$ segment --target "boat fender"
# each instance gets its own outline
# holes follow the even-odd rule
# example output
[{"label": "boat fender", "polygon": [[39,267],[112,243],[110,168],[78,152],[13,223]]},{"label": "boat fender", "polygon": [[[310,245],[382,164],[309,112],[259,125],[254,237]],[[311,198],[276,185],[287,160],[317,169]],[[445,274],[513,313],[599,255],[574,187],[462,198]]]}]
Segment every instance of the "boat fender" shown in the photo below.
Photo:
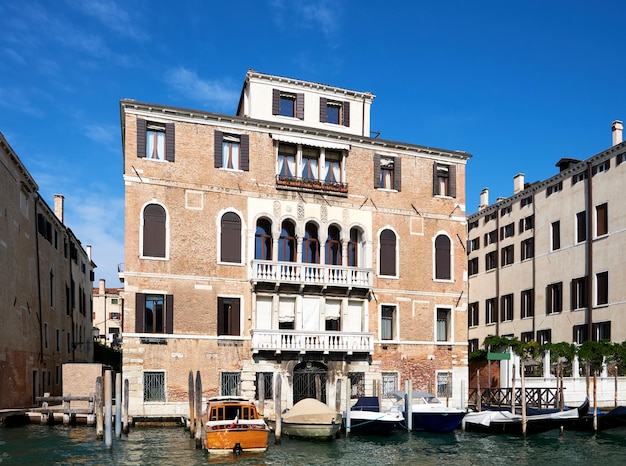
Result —
[{"label": "boat fender", "polygon": [[242,447],[241,447],[240,443],[236,443],[234,447],[233,448],[233,453],[236,457],[237,456],[241,455],[242,451]]}]

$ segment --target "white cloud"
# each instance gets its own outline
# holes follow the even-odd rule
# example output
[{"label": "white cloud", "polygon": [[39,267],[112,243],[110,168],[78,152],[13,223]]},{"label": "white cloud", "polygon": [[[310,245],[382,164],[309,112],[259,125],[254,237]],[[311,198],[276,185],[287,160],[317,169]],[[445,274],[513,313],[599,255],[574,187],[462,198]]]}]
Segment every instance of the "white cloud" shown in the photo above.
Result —
[{"label": "white cloud", "polygon": [[145,33],[136,28],[127,11],[119,4],[113,1],[105,0],[76,1],[68,0],[68,3],[81,12],[98,20],[108,28],[122,36],[142,41],[147,39],[148,37]]},{"label": "white cloud", "polygon": [[168,84],[180,95],[198,102],[205,105],[216,106],[222,108],[230,108],[238,102],[239,96],[239,92],[235,86],[228,82],[223,82],[216,80],[209,80],[201,79],[195,72],[184,67],[178,67],[169,71],[165,79]]},{"label": "white cloud", "polygon": [[281,0],[270,0],[270,5],[274,11],[274,22],[284,29],[293,30],[294,25],[306,29],[320,30],[327,39],[331,39],[337,36],[337,32],[341,15],[340,2],[329,0],[311,0],[304,2],[289,2]]}]

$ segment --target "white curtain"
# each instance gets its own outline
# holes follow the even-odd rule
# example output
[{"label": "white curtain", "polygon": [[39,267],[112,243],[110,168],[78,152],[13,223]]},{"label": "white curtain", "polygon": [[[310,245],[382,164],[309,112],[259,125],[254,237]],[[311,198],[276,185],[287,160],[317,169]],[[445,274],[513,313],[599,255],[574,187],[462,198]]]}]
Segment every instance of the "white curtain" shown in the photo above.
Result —
[{"label": "white curtain", "polygon": [[320,313],[319,298],[303,298],[302,318],[303,322],[302,329],[308,331],[320,331]]},{"label": "white curtain", "polygon": [[325,164],[323,178],[325,180],[328,182],[341,182],[340,175],[340,167],[339,162],[333,161],[327,161]]},{"label": "white curtain", "polygon": [[272,297],[258,296],[256,300],[256,328],[261,329],[272,329]]},{"label": "white curtain", "polygon": [[[294,174],[296,169],[295,164],[295,157],[289,157],[278,154],[278,170],[277,172],[280,177],[289,177],[291,178],[295,176]],[[287,164],[287,166],[284,165]]]},{"label": "white curtain", "polygon": [[239,169],[239,146],[238,142],[228,141],[225,140],[223,143],[222,162],[222,168]]},{"label": "white curtain", "polygon": [[295,319],[295,299],[291,298],[292,299],[281,299],[279,303],[279,322],[293,322]]},{"label": "white curtain", "polygon": [[346,321],[342,322],[342,326],[346,331],[351,332],[362,332],[362,308],[363,310],[362,302],[358,301],[350,301],[348,304],[348,313]]},{"label": "white curtain", "polygon": [[340,319],[341,305],[341,301],[331,300],[326,300],[325,311],[327,321],[328,320],[336,320]]},{"label": "white curtain", "polygon": [[161,131],[148,130],[146,134],[146,157],[151,159],[164,160],[165,144],[165,133]]}]

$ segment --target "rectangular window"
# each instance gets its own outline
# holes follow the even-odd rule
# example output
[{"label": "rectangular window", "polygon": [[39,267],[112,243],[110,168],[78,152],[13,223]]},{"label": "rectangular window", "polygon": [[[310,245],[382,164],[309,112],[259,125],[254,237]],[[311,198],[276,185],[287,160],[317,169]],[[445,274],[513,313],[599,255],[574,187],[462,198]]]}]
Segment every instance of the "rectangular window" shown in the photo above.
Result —
[{"label": "rectangular window", "polygon": [[437,371],[437,392],[436,396],[439,398],[450,398],[452,395],[452,372],[445,372]]},{"label": "rectangular window", "polygon": [[479,324],[479,303],[477,302],[472,302],[474,303],[469,303],[468,310],[468,321],[469,327],[477,327]]},{"label": "rectangular window", "polygon": [[546,313],[548,314],[557,313],[562,311],[562,282],[557,282],[559,283],[554,283],[547,286],[546,295]]},{"label": "rectangular window", "polygon": [[479,266],[478,262],[478,258],[476,257],[477,258],[473,258],[468,261],[468,274],[471,276],[477,274],[479,270],[478,271]]},{"label": "rectangular window", "polygon": [[295,178],[297,173],[296,168],[296,162],[297,146],[291,144],[279,143],[278,149],[277,170],[277,177],[282,180]]},{"label": "rectangular window", "polygon": [[468,352],[471,353],[478,351],[480,349],[479,340],[477,339],[469,339],[468,342]]},{"label": "rectangular window", "polygon": [[48,327],[48,323],[44,323],[44,347],[47,349],[49,346],[49,336]]},{"label": "rectangular window", "polygon": [[365,372],[348,372],[348,378],[350,382],[351,386],[351,399],[356,399],[360,397],[365,396]]},{"label": "rectangular window", "polygon": [[596,237],[602,236],[608,234],[608,207],[607,203],[606,203],[596,206]]},{"label": "rectangular window", "polygon": [[474,251],[478,250],[480,247],[480,239],[478,236],[477,238],[471,239],[468,243],[468,253]]},{"label": "rectangular window", "polygon": [[607,271],[596,274],[596,305],[600,306],[603,305],[607,305],[609,301],[608,298],[608,273]]},{"label": "rectangular window", "polygon": [[382,373],[382,394],[386,396],[390,396],[393,392],[398,390],[398,373]]},{"label": "rectangular window", "polygon": [[381,308],[381,340],[391,340],[396,339],[395,330],[396,310],[396,306],[382,305]]},{"label": "rectangular window", "polygon": [[495,323],[496,319],[497,307],[497,303],[496,298],[492,298],[487,300],[486,301],[486,324],[491,324]]},{"label": "rectangular window", "polygon": [[577,344],[581,344],[588,340],[588,327],[585,323],[580,325],[573,325],[573,343]]},{"label": "rectangular window", "polygon": [[434,172],[433,175],[433,195],[438,196],[456,197],[456,165],[448,165],[435,163],[433,167]]},{"label": "rectangular window", "polygon": [[294,94],[280,92],[280,98],[279,111],[281,116],[295,117],[296,111],[296,95]]},{"label": "rectangular window", "polygon": [[539,345],[543,345],[549,343],[551,343],[551,329],[547,329],[543,330],[538,330],[537,332],[537,336],[536,340]]},{"label": "rectangular window", "polygon": [[240,336],[240,302],[239,298],[230,298],[218,297],[217,336],[221,335]]},{"label": "rectangular window", "polygon": [[136,333],[173,333],[173,295],[159,295],[136,293],[135,326]]},{"label": "rectangular window", "polygon": [[509,294],[501,297],[501,322],[512,321],[514,316],[513,305],[513,294]]},{"label": "rectangular window", "polygon": [[486,225],[489,221],[497,219],[496,218],[496,212],[491,212],[493,213],[487,214],[484,218],[484,222]]},{"label": "rectangular window", "polygon": [[325,164],[323,176],[325,183],[332,186],[341,183],[343,179],[342,174],[342,167],[343,153],[338,151],[325,150]]},{"label": "rectangular window", "polygon": [[511,214],[512,210],[512,206],[508,205],[510,206],[503,207],[500,212],[500,216],[503,217],[506,215]]},{"label": "rectangular window", "polygon": [[273,372],[257,372],[255,382],[255,400],[259,400],[259,388],[261,379],[263,380],[264,394],[264,400],[273,400]]},{"label": "rectangular window", "polygon": [[436,313],[437,325],[436,330],[437,334],[436,337],[437,341],[450,341],[451,337],[451,310],[446,308],[437,308]]},{"label": "rectangular window", "polygon": [[572,185],[574,185],[579,182],[581,182],[587,179],[587,171],[583,171],[585,172],[582,172],[572,176]]},{"label": "rectangular window", "polygon": [[572,280],[571,285],[571,304],[572,310],[585,308],[588,306],[587,287],[587,277],[580,277]]},{"label": "rectangular window", "polygon": [[520,233],[532,229],[534,226],[534,215],[531,215],[520,220],[519,223],[519,229]]},{"label": "rectangular window", "polygon": [[533,340],[533,332],[531,331],[529,332],[523,332],[522,331],[520,339],[522,341],[520,342],[527,343]]},{"label": "rectangular window", "polygon": [[478,228],[479,224],[478,220],[477,220],[470,222],[468,225],[468,232],[472,231],[472,229],[477,228]]},{"label": "rectangular window", "polygon": [[380,175],[379,188],[390,189],[394,189],[394,162],[393,158],[381,158],[380,167]]},{"label": "rectangular window", "polygon": [[295,93],[283,92],[278,89],[272,89],[272,115],[279,115],[289,117],[295,117],[299,119],[304,119],[304,93]]},{"label": "rectangular window", "polygon": [[159,160],[165,160],[165,147],[166,131],[165,124],[159,123],[147,122],[146,127],[146,153],[145,157],[148,159]]},{"label": "rectangular window", "polygon": [[587,237],[587,224],[586,213],[587,212],[583,211],[576,214],[576,238],[578,243],[586,241]]},{"label": "rectangular window", "polygon": [[486,270],[491,270],[497,268],[498,264],[497,263],[497,258],[496,251],[494,251],[487,254],[486,254],[485,258]]},{"label": "rectangular window", "polygon": [[229,170],[238,170],[249,171],[249,135],[245,134],[229,134],[218,131],[214,131],[214,167]]},{"label": "rectangular window", "polygon": [[143,372],[143,402],[162,402],[166,401],[165,396],[165,372]]},{"label": "rectangular window", "polygon": [[560,249],[560,221],[556,221],[551,224],[551,246],[553,251],[556,250]]},{"label": "rectangular window", "polygon": [[401,158],[386,155],[374,154],[374,187],[378,189],[392,189],[397,191],[401,191]]},{"label": "rectangular window", "polygon": [[222,163],[221,167],[226,169],[237,170],[239,169],[240,145],[240,139],[238,135],[233,135],[223,134],[222,151]]},{"label": "rectangular window", "polygon": [[546,191],[546,198],[554,193],[560,192],[562,189],[562,182],[558,182],[558,183],[548,187]]},{"label": "rectangular window", "polygon": [[502,239],[514,236],[514,223],[510,223],[500,228],[500,238]]},{"label": "rectangular window", "polygon": [[609,321],[604,322],[594,323],[592,326],[593,335],[594,341],[611,340],[611,322]]},{"label": "rectangular window", "polygon": [[346,101],[336,101],[321,97],[320,100],[320,122],[328,123],[350,127],[350,102]]},{"label": "rectangular window", "polygon": [[241,396],[241,372],[221,372],[221,396]]},{"label": "rectangular window", "polygon": [[592,167],[592,175],[597,175],[595,174],[600,173],[608,171],[610,167],[610,159],[608,159],[603,162],[599,163],[599,164]]},{"label": "rectangular window", "polygon": [[485,245],[487,245],[495,243],[497,240],[497,231],[495,230],[493,230],[485,234],[485,238],[484,239]]},{"label": "rectangular window", "polygon": [[529,197],[522,198],[520,202],[520,207],[524,207],[530,205],[532,205],[533,201],[533,200],[532,196],[527,196]]},{"label": "rectangular window", "polygon": [[320,154],[318,148],[308,147],[302,147],[302,162],[301,179],[309,181],[314,181],[319,180],[319,162]]},{"label": "rectangular window", "polygon": [[504,247],[501,252],[502,258],[502,266],[510,265],[513,264],[514,260],[514,248],[513,244],[508,246]]},{"label": "rectangular window", "polygon": [[525,290],[521,292],[521,317],[526,318],[534,316],[534,289],[528,289],[530,290]]},{"label": "rectangular window", "polygon": [[521,259],[522,261],[534,257],[534,238],[529,238],[521,242]]}]

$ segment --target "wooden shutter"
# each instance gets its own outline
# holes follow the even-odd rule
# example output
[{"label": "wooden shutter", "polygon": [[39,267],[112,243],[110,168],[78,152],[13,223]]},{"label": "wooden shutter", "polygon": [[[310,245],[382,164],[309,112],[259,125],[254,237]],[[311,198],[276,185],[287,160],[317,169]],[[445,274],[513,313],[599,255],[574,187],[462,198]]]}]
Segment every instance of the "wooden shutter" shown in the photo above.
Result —
[{"label": "wooden shutter", "polygon": [[142,293],[136,293],[135,298],[136,296],[135,305],[135,333],[143,333],[145,330],[144,325],[145,303],[145,295]]},{"label": "wooden shutter", "polygon": [[214,131],[214,167],[218,168],[222,167],[222,155],[223,133],[220,131]]},{"label": "wooden shutter", "polygon": [[232,212],[224,214],[221,221],[221,261],[224,262],[241,263],[241,220],[238,215]]},{"label": "wooden shutter", "polygon": [[173,334],[173,319],[174,307],[173,302],[174,300],[173,295],[165,295],[165,333],[169,334]]},{"label": "wooden shutter", "polygon": [[137,118],[137,157],[146,158],[146,120]]},{"label": "wooden shutter", "polygon": [[231,308],[230,307],[229,323],[229,335],[240,336],[240,306],[239,299],[234,298],[230,300]]},{"label": "wooden shutter", "polygon": [[224,333],[223,328],[224,330],[224,322],[225,318],[224,313],[224,303],[225,299],[221,297],[218,297],[217,306],[217,335],[223,335]]},{"label": "wooden shutter", "polygon": [[320,97],[320,122],[327,122],[327,99],[323,97]]},{"label": "wooden shutter", "polygon": [[436,196],[440,194],[438,190],[438,164],[434,162],[433,167],[433,195]]},{"label": "wooden shutter", "polygon": [[296,96],[296,117],[299,119],[303,120],[304,118],[304,93],[298,93]]},{"label": "wooden shutter", "polygon": [[239,169],[245,171],[249,171],[249,135],[243,133],[240,137],[240,164]]},{"label": "wooden shutter", "polygon": [[604,235],[608,233],[607,204],[603,204],[596,207],[596,214],[597,212],[596,221],[596,236],[600,236]]},{"label": "wooden shutter", "polygon": [[164,209],[160,205],[154,204],[149,204],[144,210],[143,241],[143,255],[153,257],[165,257],[166,243],[166,215]]},{"label": "wooden shutter", "polygon": [[166,126],[165,139],[165,158],[167,161],[174,162],[175,160],[175,127],[174,123],[166,123],[165,128]]},{"label": "wooden shutter", "polygon": [[280,93],[279,89],[273,89],[272,92],[272,114],[275,115],[279,115],[280,113]]},{"label": "wooden shutter", "polygon": [[342,106],[343,120],[343,126],[349,127],[350,125],[350,102],[346,101],[344,101]]},{"label": "wooden shutter", "polygon": [[401,158],[399,157],[395,157],[394,160],[394,189],[397,191],[401,191]]},{"label": "wooden shutter", "polygon": [[448,195],[451,197],[456,198],[456,165],[450,165],[448,168]]},{"label": "wooden shutter", "polygon": [[380,237],[380,274],[383,275],[396,276],[396,235],[392,231],[387,229],[381,232]]},{"label": "wooden shutter", "polygon": [[450,254],[450,239],[443,235],[439,235],[435,241],[435,279],[451,279]]},{"label": "wooden shutter", "polygon": [[374,154],[374,188],[379,188],[380,186],[380,162],[381,156],[378,154]]}]

